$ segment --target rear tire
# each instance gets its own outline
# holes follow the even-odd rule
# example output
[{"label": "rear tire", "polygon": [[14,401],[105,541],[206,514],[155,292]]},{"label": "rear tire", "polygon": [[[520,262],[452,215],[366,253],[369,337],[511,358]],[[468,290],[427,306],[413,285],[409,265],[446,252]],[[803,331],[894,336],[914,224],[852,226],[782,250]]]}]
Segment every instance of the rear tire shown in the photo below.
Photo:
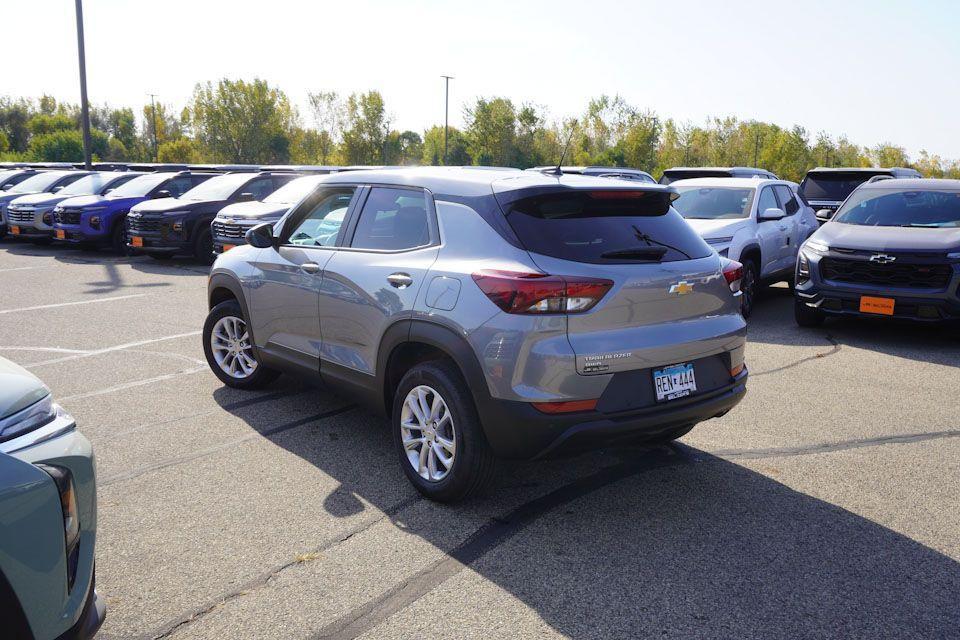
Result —
[{"label": "rear tire", "polygon": [[260,363],[254,350],[242,309],[236,300],[228,300],[215,306],[209,313],[203,327],[203,348],[208,365],[215,375],[226,385],[238,389],[248,390],[260,388],[270,383],[279,376],[279,372]]},{"label": "rear tire", "polygon": [[[394,441],[400,464],[407,478],[422,495],[434,501],[448,503],[460,501],[485,490],[493,478],[495,458],[488,444],[467,385],[454,364],[444,361],[434,361],[416,365],[405,374],[395,391],[391,420]],[[424,415],[423,404],[417,404],[418,396],[427,408],[429,415]],[[413,406],[420,408],[421,420]]]},{"label": "rear tire", "polygon": [[796,323],[801,327],[816,327],[822,325],[825,319],[824,313],[815,308],[811,308],[799,300],[795,299],[795,304],[794,311]]}]

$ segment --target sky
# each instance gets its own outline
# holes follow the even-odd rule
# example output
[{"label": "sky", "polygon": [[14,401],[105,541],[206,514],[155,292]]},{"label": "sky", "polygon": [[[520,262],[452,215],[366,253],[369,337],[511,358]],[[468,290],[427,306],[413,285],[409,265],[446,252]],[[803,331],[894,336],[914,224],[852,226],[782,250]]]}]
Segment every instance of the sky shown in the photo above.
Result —
[{"label": "sky", "polygon": [[[139,107],[150,102],[149,93],[179,111],[199,81],[261,77],[286,92],[308,123],[307,91],[381,91],[395,128],[419,131],[444,119],[444,74],[454,76],[450,84],[450,123],[461,126],[464,107],[480,96],[502,96],[543,107],[552,120],[581,114],[591,96],[620,94],[632,105],[683,122],[702,124],[710,117],[734,116],[842,135],[863,146],[892,141],[914,156],[922,149],[945,158],[960,158],[960,125],[956,116],[960,99],[960,3],[955,0],[754,2],[689,0],[576,2],[386,0],[84,0],[89,100],[93,103]],[[0,95],[37,97],[45,92],[63,101],[79,102],[74,0],[5,0],[2,13],[4,62],[0,62]]]}]

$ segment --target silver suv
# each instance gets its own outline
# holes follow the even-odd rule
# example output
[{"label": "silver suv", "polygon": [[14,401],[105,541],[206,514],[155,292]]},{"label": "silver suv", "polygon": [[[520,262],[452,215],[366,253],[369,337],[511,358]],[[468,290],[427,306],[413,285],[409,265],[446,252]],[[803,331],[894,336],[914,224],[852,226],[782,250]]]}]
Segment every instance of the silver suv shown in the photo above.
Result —
[{"label": "silver suv", "polygon": [[742,272],[739,264],[721,259],[669,204],[678,195],[672,187],[558,173],[451,168],[411,168],[329,175],[276,224],[261,224],[247,232],[247,243],[218,257],[209,280],[209,314],[203,330],[203,346],[212,371],[227,385],[244,389],[262,386],[282,372],[318,379],[358,396],[389,418],[403,471],[420,492],[437,501],[456,501],[480,489],[491,476],[494,457],[532,458],[630,442],[665,442],[682,436],[700,421],[725,414],[744,396],[747,374],[744,364],[745,326],[736,292]]}]

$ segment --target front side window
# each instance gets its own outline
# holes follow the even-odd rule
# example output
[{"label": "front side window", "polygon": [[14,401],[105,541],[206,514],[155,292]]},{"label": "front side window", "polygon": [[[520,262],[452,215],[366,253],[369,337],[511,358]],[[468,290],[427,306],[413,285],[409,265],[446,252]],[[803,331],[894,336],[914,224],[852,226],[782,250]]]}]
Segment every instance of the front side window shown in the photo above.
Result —
[{"label": "front side window", "polygon": [[748,217],[755,191],[753,188],[713,187],[682,187],[675,187],[681,196],[673,203],[674,208],[686,219],[732,219]]},{"label": "front side window", "polygon": [[380,188],[375,187],[371,191],[362,209],[351,246],[363,249],[399,251],[427,245],[430,241],[429,225],[426,199],[423,190]]},{"label": "front side window", "polygon": [[758,214],[762,215],[768,208],[780,209],[779,205],[777,201],[772,187],[764,187],[761,192],[757,208]]},{"label": "front side window", "polygon": [[242,193],[248,193],[252,194],[254,200],[260,201],[274,191],[275,187],[274,181],[269,177],[265,177],[263,178],[259,178],[252,181],[242,189]]},{"label": "front side window", "polygon": [[0,191],[5,191],[31,177],[33,174],[14,171],[0,173]]},{"label": "front side window", "polygon": [[834,217],[834,221],[854,225],[895,227],[946,228],[960,228],[960,191],[940,190],[925,190],[903,191],[892,189],[881,189],[865,188],[853,193],[840,209]]},{"label": "front side window", "polygon": [[320,190],[303,201],[290,218],[291,233],[284,233],[283,244],[310,247],[326,247],[335,246],[352,199],[356,190],[356,187],[340,187]]}]

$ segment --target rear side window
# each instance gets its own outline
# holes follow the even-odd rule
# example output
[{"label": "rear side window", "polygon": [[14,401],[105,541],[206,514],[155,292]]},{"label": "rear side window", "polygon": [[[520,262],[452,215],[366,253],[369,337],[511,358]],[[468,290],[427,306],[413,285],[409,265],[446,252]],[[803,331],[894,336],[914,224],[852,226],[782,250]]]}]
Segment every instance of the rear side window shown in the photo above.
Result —
[{"label": "rear side window", "polygon": [[711,249],[670,205],[670,193],[665,192],[608,190],[567,192],[539,195],[517,201],[510,208],[507,220],[522,243],[531,252],[571,261],[606,264],[611,263],[660,262],[701,258],[710,255]]},{"label": "rear side window", "polygon": [[425,194],[420,190],[381,188],[374,187],[371,191],[362,209],[351,244],[352,248],[398,251],[424,246],[430,243],[429,226]]},{"label": "rear side window", "polygon": [[794,215],[799,209],[799,204],[794,196],[792,189],[784,185],[777,185],[774,188],[782,205],[786,215]]}]

